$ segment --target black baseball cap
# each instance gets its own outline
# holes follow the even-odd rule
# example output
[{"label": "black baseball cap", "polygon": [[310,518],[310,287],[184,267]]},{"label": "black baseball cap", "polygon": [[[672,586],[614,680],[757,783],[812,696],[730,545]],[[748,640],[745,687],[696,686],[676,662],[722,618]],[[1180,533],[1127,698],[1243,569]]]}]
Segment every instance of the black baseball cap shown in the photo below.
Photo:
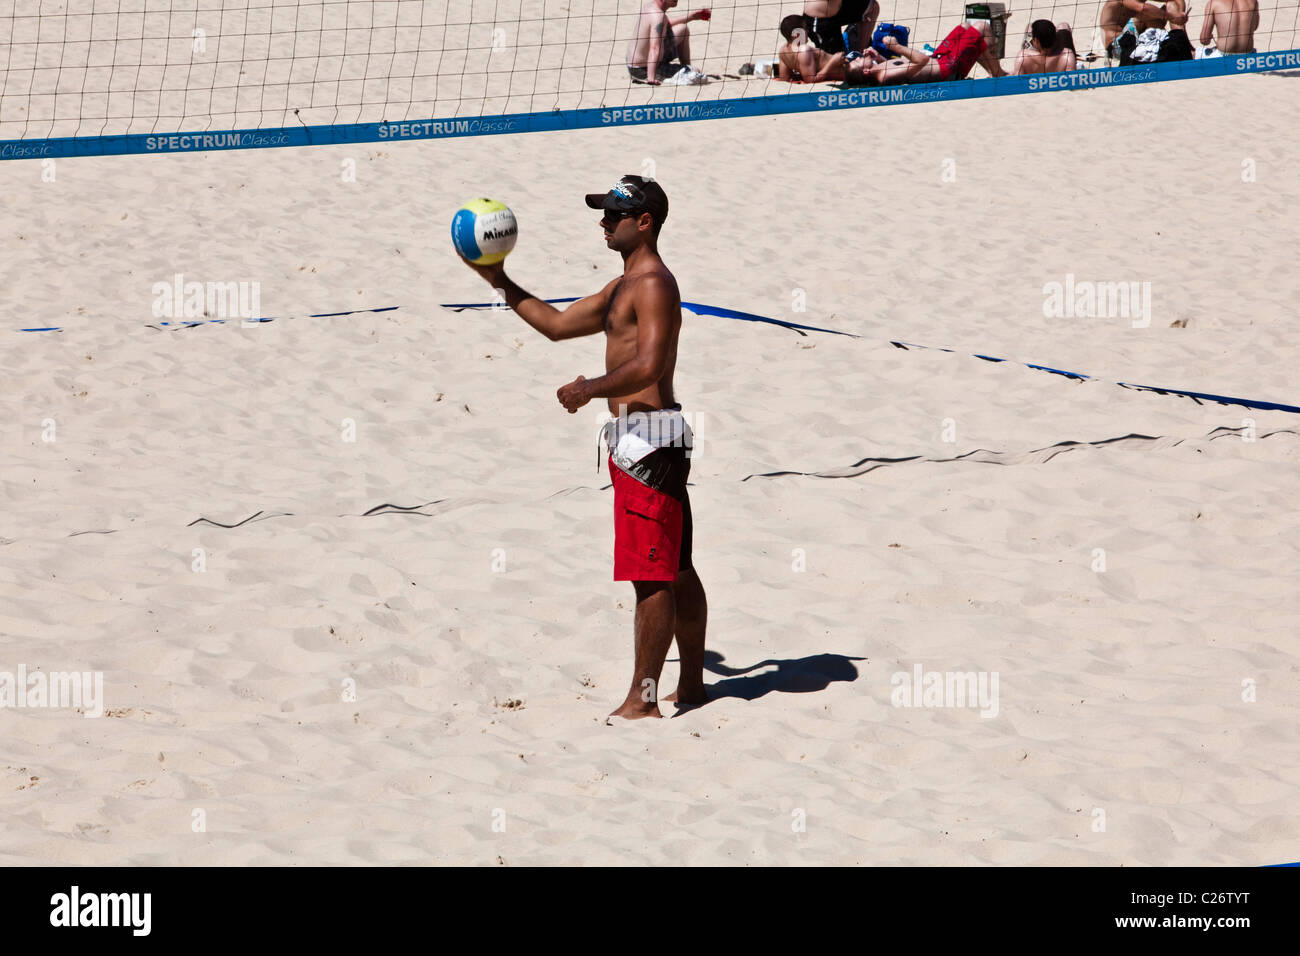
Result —
[{"label": "black baseball cap", "polygon": [[635,175],[625,175],[608,192],[585,195],[586,205],[591,208],[614,212],[638,214],[642,212],[649,212],[657,224],[662,224],[668,213],[668,199],[663,189],[655,180]]}]

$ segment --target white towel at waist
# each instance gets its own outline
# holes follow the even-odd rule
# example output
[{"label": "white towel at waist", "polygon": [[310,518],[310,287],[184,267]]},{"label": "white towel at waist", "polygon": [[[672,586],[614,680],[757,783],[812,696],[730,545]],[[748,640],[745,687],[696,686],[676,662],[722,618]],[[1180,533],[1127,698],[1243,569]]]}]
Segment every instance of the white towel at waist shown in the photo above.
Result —
[{"label": "white towel at waist", "polygon": [[658,448],[682,446],[686,448],[689,457],[694,435],[678,407],[647,412],[633,412],[628,415],[612,419],[604,424],[601,435],[616,466],[624,469],[646,457]]}]

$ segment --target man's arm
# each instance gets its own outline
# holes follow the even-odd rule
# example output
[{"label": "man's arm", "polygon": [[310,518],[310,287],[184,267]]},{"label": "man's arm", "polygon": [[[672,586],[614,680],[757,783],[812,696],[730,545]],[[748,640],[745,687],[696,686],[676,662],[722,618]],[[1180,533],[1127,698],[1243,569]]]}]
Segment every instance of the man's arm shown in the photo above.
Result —
[{"label": "man's arm", "polygon": [[1176,8],[1172,12],[1168,8],[1169,4],[1162,4],[1140,0],[1121,0],[1123,6],[1131,12],[1149,21],[1163,22],[1167,21],[1170,27],[1181,26],[1186,24],[1188,17],[1186,11]]},{"label": "man's arm", "polygon": [[648,24],[649,34],[646,57],[646,69],[647,77],[646,82],[652,85],[659,85],[658,68],[662,55],[663,47],[663,31],[672,28],[667,25],[667,18],[664,13],[657,8],[652,6],[649,15],[650,19]]},{"label": "man's arm", "polygon": [[914,50],[904,45],[892,36],[884,38],[883,43],[890,52],[908,59],[912,65],[923,66],[931,60],[930,56],[922,51]]},{"label": "man's arm", "polygon": [[784,54],[790,50],[788,42],[778,47],[775,57],[775,63],[773,75],[773,79],[783,80],[792,82],[793,78],[784,60]]},{"label": "man's arm", "polygon": [[688,13],[675,15],[665,15],[668,23],[670,27],[687,23],[693,20],[709,20],[711,17],[711,9],[706,7]]},{"label": "man's arm", "polygon": [[880,11],[879,2],[872,0],[858,25],[857,36],[857,52],[865,52],[866,49],[870,48],[875,27]]},{"label": "man's arm", "polygon": [[603,331],[605,317],[613,287],[619,280],[612,280],[599,292],[570,304],[566,309],[560,310],[528,293],[506,275],[502,264],[483,266],[463,261],[504,296],[507,304],[528,324],[552,341],[595,334]]},{"label": "man's arm", "polygon": [[570,412],[574,412],[593,398],[606,398],[632,395],[661,379],[667,364],[672,341],[673,315],[677,305],[676,292],[668,280],[661,276],[651,274],[639,280],[631,292],[631,302],[637,318],[637,343],[635,355],[604,375],[593,379],[578,379],[557,391],[557,396]]},{"label": "man's arm", "polygon": [[1210,45],[1213,39],[1213,33],[1215,25],[1214,15],[1215,11],[1215,0],[1209,0],[1206,5],[1204,13],[1204,17],[1199,38],[1199,43],[1204,47]]},{"label": "man's arm", "polygon": [[841,53],[837,53],[828,57],[822,67],[810,77],[805,77],[806,81],[810,83],[824,82],[836,79],[842,79],[844,75],[843,65],[845,56]]},{"label": "man's arm", "polygon": [[1148,4],[1145,0],[1120,0],[1121,6],[1135,16],[1151,20],[1163,19],[1163,8],[1154,2],[1149,5],[1155,10],[1147,10]]},{"label": "man's arm", "polygon": [[816,49],[811,42],[806,42],[796,55],[797,71],[800,78],[799,82],[812,82],[811,78],[817,74]]}]

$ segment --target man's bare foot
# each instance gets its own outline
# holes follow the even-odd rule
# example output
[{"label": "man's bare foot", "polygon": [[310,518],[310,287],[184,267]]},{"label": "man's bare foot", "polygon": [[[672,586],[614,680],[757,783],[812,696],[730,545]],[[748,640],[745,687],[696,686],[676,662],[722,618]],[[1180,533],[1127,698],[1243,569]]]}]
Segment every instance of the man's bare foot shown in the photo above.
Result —
[{"label": "man's bare foot", "polygon": [[703,687],[689,692],[679,688],[662,699],[675,704],[680,708],[703,706],[709,700],[707,693]]},{"label": "man's bare foot", "polygon": [[638,699],[633,699],[625,702],[608,716],[613,717],[620,717],[630,720],[645,718],[663,718],[656,702],[645,702]]}]

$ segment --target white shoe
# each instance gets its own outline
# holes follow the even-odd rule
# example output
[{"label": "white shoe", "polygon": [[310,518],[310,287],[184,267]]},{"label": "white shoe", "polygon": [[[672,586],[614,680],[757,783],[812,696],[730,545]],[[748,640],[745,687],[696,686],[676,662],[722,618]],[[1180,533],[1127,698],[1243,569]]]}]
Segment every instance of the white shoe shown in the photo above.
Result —
[{"label": "white shoe", "polygon": [[668,79],[664,80],[664,85],[673,85],[682,86],[707,84],[709,80],[707,76],[699,72],[688,66],[683,66],[678,72]]}]

